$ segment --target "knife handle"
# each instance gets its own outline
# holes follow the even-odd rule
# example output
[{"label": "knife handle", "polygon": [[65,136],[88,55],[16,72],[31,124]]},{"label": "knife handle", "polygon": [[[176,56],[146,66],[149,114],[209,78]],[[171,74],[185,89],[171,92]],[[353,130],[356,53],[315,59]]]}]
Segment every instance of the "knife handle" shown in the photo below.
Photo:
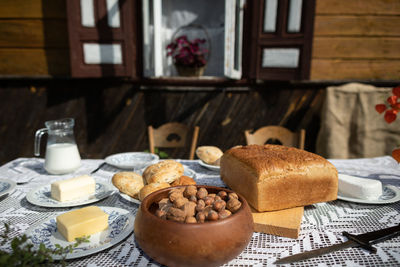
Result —
[{"label": "knife handle", "polygon": [[359,235],[353,235],[343,231],[343,235],[352,240],[356,242],[362,247],[374,253],[376,252],[376,248],[372,247],[371,244],[375,244],[383,241],[397,236],[400,235],[400,224],[397,225],[392,227],[391,227]]}]

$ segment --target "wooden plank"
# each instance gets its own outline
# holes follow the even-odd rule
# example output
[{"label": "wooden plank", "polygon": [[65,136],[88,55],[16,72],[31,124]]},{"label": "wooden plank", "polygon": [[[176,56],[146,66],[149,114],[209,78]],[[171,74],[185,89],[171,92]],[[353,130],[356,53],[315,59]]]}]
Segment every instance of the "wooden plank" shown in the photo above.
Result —
[{"label": "wooden plank", "polygon": [[66,49],[45,49],[47,50],[39,49],[0,49],[0,75],[11,75],[40,76],[44,75],[57,76],[69,76],[69,51]]},{"label": "wooden plank", "polygon": [[0,20],[0,37],[0,47],[25,48],[29,47],[32,48],[51,47],[68,48],[68,35],[66,22],[65,20],[53,19],[45,20],[29,19],[19,20],[12,19],[8,20]]},{"label": "wooden plank", "polygon": [[311,66],[311,80],[398,80],[400,76],[400,60],[351,60],[329,59],[313,59]]},{"label": "wooden plank", "polygon": [[66,0],[0,0],[0,18],[66,18]]},{"label": "wooden plank", "polygon": [[350,58],[357,59],[400,59],[400,37],[324,37],[314,37],[312,58],[341,58],[345,59]]},{"label": "wooden plank", "polygon": [[377,14],[381,15],[383,14],[392,15],[396,15],[400,14],[400,1],[396,0],[353,0],[349,1],[337,0],[318,0],[316,6],[316,14],[337,14],[341,15],[348,14]]},{"label": "wooden plank", "polygon": [[300,228],[303,216],[304,211],[304,207],[298,207],[294,208],[269,212],[258,212],[252,209],[252,213],[254,225],[254,232],[260,232],[280,236],[292,238],[298,238],[300,232]]},{"label": "wooden plank", "polygon": [[317,36],[400,36],[399,17],[397,16],[317,16],[315,18],[314,37]]}]

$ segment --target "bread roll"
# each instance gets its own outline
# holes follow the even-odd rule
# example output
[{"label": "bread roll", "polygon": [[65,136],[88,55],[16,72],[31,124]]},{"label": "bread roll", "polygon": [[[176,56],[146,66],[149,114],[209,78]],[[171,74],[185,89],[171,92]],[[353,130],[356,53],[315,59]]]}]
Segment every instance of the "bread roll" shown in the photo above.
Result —
[{"label": "bread roll", "polygon": [[140,190],[144,185],[144,184],[142,176],[136,173],[132,172],[119,172],[115,174],[114,174],[112,178],[112,182],[115,187],[119,189],[119,191],[128,195],[134,198],[138,198],[138,194]]},{"label": "bread roll", "polygon": [[251,145],[232,148],[225,152],[221,159],[221,163],[220,174],[223,181],[233,190],[243,195],[252,206],[259,211],[271,211],[285,209],[299,206],[303,206],[321,202],[331,201],[337,199],[338,185],[338,174],[336,169],[330,162],[318,155],[299,149],[277,145]]},{"label": "bread roll", "polygon": [[172,183],[171,186],[175,186],[188,185],[196,185],[196,183],[193,178],[183,175]]},{"label": "bread roll", "polygon": [[196,149],[196,154],[199,159],[208,164],[215,165],[219,165],[219,160],[223,153],[218,147],[212,146],[201,146]]},{"label": "bread roll", "polygon": [[151,193],[164,188],[170,187],[170,184],[162,182],[163,183],[153,183],[145,185],[140,191],[139,194],[139,200],[142,201],[147,195],[151,194]]},{"label": "bread roll", "polygon": [[148,166],[143,173],[143,177],[148,184],[157,182],[160,183],[164,182],[171,183],[176,180],[184,174],[184,168],[182,164],[176,161],[172,160],[165,160],[149,166]]}]

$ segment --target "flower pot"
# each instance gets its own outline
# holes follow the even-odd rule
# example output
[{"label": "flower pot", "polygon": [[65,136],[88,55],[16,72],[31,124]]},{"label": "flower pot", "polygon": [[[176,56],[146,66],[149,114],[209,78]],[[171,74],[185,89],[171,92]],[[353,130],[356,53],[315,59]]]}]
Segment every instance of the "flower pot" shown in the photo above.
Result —
[{"label": "flower pot", "polygon": [[191,77],[199,77],[203,75],[205,68],[205,66],[199,67],[189,67],[177,65],[175,65],[175,67],[177,71],[180,76]]}]

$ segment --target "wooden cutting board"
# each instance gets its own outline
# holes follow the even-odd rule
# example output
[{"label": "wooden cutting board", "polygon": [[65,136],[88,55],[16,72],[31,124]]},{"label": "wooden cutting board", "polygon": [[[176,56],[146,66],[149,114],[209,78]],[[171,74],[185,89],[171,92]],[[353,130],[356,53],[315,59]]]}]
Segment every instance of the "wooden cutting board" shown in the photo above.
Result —
[{"label": "wooden cutting board", "polygon": [[304,207],[298,207],[294,208],[276,211],[266,212],[258,212],[252,208],[252,212],[254,224],[254,231],[285,237],[294,238],[298,238],[300,230],[301,223],[304,211]]}]

